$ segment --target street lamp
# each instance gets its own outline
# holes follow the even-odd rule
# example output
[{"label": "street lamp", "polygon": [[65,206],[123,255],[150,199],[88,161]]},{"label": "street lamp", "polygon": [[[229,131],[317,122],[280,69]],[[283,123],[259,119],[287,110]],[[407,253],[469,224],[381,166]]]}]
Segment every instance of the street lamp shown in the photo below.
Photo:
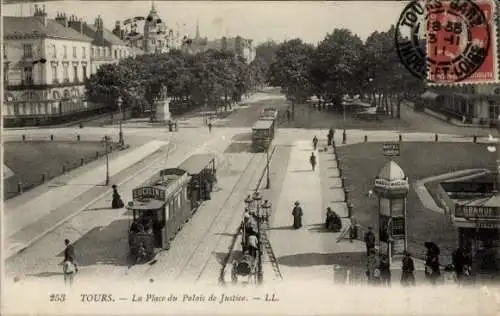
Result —
[{"label": "street lamp", "polygon": [[122,129],[123,115],[122,107],[123,101],[121,97],[122,96],[118,96],[116,102],[119,112],[121,112],[121,117],[119,121],[119,144],[122,148],[124,145],[123,133]]},{"label": "street lamp", "polygon": [[266,168],[267,172],[266,179],[266,189],[270,189],[271,185],[270,180],[270,168],[269,153],[270,145],[267,149],[266,154]]},{"label": "street lamp", "polygon": [[261,235],[261,223],[262,221],[260,213],[260,204],[259,204],[262,199],[262,197],[258,191],[257,191],[253,194],[252,198],[255,203],[257,213],[257,217],[258,239],[258,272],[257,276],[259,285],[260,283],[261,285],[263,280],[262,261],[262,256]]},{"label": "street lamp", "polygon": [[106,172],[105,181],[105,185],[108,186],[110,181],[109,170],[109,152],[110,140],[111,140],[109,136],[104,136],[103,140],[105,144],[105,148],[106,164]]}]

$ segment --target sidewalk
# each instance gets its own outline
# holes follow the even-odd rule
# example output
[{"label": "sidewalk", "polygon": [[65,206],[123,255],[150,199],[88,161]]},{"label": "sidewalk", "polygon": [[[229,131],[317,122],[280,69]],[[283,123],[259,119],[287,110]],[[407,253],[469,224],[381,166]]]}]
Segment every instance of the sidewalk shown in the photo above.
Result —
[{"label": "sidewalk", "polygon": [[[324,228],[325,214],[323,207],[323,202],[320,173],[322,161],[319,159],[316,171],[312,171],[309,162],[309,157],[313,149],[310,141],[296,141],[292,148],[286,176],[284,182],[282,191],[273,221],[268,233],[270,241],[280,266],[284,281],[325,282],[331,284],[333,276],[332,267],[335,263],[349,267],[360,263],[364,264],[364,254],[359,242],[351,243],[337,243],[336,240],[339,234],[328,231]],[[295,201],[300,201],[304,212],[302,229],[297,230],[292,229],[293,218],[291,214]]]},{"label": "sidewalk", "polygon": [[[56,214],[52,212],[40,221],[33,224],[33,230],[52,229],[31,246],[19,254],[8,259],[6,268],[10,275],[25,275],[30,278],[50,277],[60,278],[58,263],[61,259],[60,255],[64,247],[61,241],[65,238],[72,240],[82,257],[78,259],[85,268],[80,271],[80,276],[85,278],[97,275],[111,277],[115,276],[122,279],[128,272],[127,262],[128,250],[127,234],[129,215],[124,209],[116,210],[108,208],[111,202],[111,196],[108,188],[97,188],[103,190],[97,198],[95,193],[87,197],[87,192],[79,197],[72,205],[68,205],[65,211],[73,212],[75,216],[65,221],[59,226],[50,228],[56,223],[50,221]],[[116,182],[119,186],[119,191],[125,203],[131,200],[132,189],[138,186],[161,169],[180,165],[190,154],[224,149],[227,141],[217,132],[200,139],[201,143],[190,146],[182,146],[170,154],[166,163],[164,151],[149,159],[136,170],[125,170],[120,175],[116,175]],[[221,166],[228,165],[227,161],[218,161]],[[84,201],[92,199],[88,204]]]},{"label": "sidewalk", "polygon": [[[42,218],[56,211],[69,202],[75,202],[83,194],[91,190],[96,191],[101,191],[99,185],[104,185],[104,177],[106,170],[106,166],[102,165],[93,169],[87,171],[74,178],[69,178],[67,182],[58,187],[53,187],[45,193],[38,196],[22,204],[18,205],[11,203],[4,204],[5,235],[7,239],[5,243],[5,248],[8,253],[7,257],[15,253],[26,246],[26,242],[36,237],[25,233],[16,235],[16,233],[21,232],[32,224],[39,222]],[[135,165],[167,144],[161,141],[151,141],[140,147],[111,159],[109,163],[110,167],[109,174],[110,178],[118,174],[129,167]],[[71,214],[71,210],[66,209],[66,214]]]}]

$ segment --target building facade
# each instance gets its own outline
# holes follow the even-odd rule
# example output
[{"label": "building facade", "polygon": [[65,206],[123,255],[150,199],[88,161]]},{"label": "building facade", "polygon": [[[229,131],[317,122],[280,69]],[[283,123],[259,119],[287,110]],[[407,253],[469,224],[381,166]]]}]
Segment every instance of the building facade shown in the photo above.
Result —
[{"label": "building facade", "polygon": [[[117,20],[112,33],[126,43],[127,46],[139,49],[144,53],[148,54],[159,53],[166,53],[173,49],[180,49],[182,40],[179,35],[179,31],[175,32],[172,28],[168,28],[167,24],[161,19],[153,2],[150,10],[146,17],[136,17],[128,19],[122,22]],[[140,23],[143,23],[143,30],[142,35],[138,30]]]},{"label": "building facade", "polygon": [[115,35],[109,30],[104,27],[104,22],[101,16],[98,16],[95,20],[93,25],[90,25],[75,16],[66,17],[66,13],[61,13],[56,17],[56,21],[62,25],[66,25],[78,32],[93,39],[91,46],[90,53],[91,65],[90,74],[94,74],[103,64],[116,64],[121,60],[135,55],[133,49]]},{"label": "building facade", "polygon": [[196,34],[194,38],[184,37],[181,50],[186,53],[195,54],[209,50],[224,50],[232,52],[237,56],[243,57],[247,63],[251,63],[255,58],[255,49],[253,46],[253,41],[250,39],[246,39],[240,36],[232,37],[224,37],[209,41],[205,36],[204,38],[200,36],[199,24],[196,25]]},{"label": "building facade", "polygon": [[224,50],[231,51],[237,56],[245,58],[247,63],[251,63],[255,58],[255,49],[253,46],[253,40],[244,38],[240,36],[234,37],[224,37],[212,41],[208,41],[205,49]]},{"label": "building facade", "polygon": [[44,7],[35,6],[34,17],[4,17],[4,97],[3,110],[6,126],[12,125],[35,124],[42,123],[51,119],[89,110],[85,101],[85,93],[84,80],[89,75],[91,64],[90,55],[92,39],[74,30],[48,18]]}]

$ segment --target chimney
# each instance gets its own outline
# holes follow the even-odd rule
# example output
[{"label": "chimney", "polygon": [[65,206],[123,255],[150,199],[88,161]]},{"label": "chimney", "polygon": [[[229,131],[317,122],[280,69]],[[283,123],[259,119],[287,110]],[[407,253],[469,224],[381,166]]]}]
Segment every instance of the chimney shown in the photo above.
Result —
[{"label": "chimney", "polygon": [[121,23],[119,20],[115,22],[115,27],[112,32],[114,35],[121,38],[122,31],[121,28]]},{"label": "chimney", "polygon": [[34,11],[34,16],[39,22],[45,26],[47,26],[47,15],[45,11],[45,5],[41,8],[36,4],[34,5],[35,13]]},{"label": "chimney", "polygon": [[68,27],[68,20],[65,13],[57,13],[57,15],[55,19],[55,21],[65,27]]},{"label": "chimney", "polygon": [[95,19],[94,27],[95,25],[96,31],[96,39],[99,44],[103,45],[104,43],[104,38],[103,21],[101,15],[97,15],[99,16]]}]

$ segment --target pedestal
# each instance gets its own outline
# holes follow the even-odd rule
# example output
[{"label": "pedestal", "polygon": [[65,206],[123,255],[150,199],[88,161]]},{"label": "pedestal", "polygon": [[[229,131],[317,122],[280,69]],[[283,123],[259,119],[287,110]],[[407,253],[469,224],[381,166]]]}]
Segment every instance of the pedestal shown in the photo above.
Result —
[{"label": "pedestal", "polygon": [[164,122],[170,120],[171,116],[169,109],[169,105],[171,98],[166,98],[165,100],[161,100],[157,101],[156,105],[156,109],[155,120],[159,122]]}]

